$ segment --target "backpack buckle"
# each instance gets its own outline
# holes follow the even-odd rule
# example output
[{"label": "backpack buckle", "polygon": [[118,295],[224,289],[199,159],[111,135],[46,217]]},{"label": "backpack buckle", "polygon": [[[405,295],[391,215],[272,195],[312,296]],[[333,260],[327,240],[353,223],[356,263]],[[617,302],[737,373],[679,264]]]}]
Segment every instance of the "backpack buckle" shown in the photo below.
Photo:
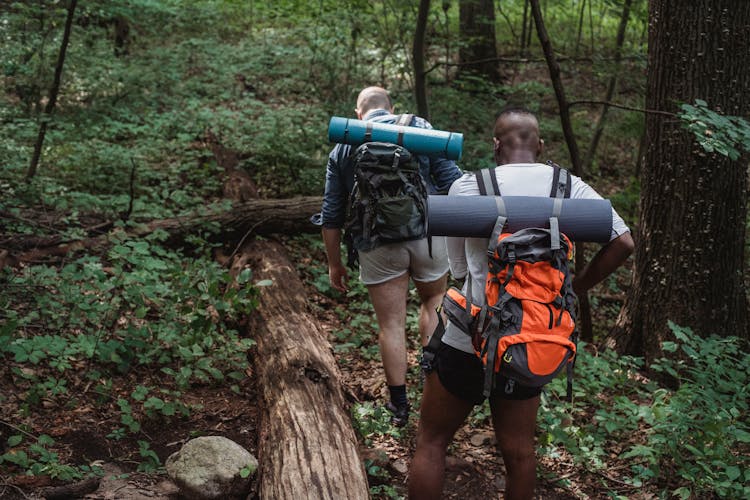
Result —
[{"label": "backpack buckle", "polygon": [[435,353],[433,352],[424,350],[421,357],[420,362],[420,366],[424,373],[427,374],[431,373],[434,369],[433,363],[435,358]]}]

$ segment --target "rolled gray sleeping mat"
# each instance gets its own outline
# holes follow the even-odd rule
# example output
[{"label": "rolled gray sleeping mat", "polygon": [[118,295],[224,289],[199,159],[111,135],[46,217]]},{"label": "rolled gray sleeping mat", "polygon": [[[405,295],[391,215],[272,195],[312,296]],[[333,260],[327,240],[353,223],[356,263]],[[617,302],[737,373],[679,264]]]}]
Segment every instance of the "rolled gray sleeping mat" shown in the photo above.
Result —
[{"label": "rolled gray sleeping mat", "polygon": [[[558,218],[560,230],[574,241],[606,243],[610,241],[612,228],[612,208],[609,200],[601,199],[556,199],[548,197],[508,196],[499,197],[475,195],[467,196],[430,195],[428,199],[428,231],[431,236],[445,236],[489,238],[499,214],[507,217],[507,231],[513,232],[530,227],[549,227],[549,219],[552,215],[557,202],[559,210]],[[506,213],[501,214],[503,205]]]}]

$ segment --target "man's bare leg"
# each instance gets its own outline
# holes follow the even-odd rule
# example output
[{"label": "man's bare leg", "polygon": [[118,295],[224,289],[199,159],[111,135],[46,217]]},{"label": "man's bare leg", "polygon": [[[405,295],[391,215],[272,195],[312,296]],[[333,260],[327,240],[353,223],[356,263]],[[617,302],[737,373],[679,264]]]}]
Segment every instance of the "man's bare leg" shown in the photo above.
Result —
[{"label": "man's bare leg", "polygon": [[371,302],[374,308],[379,327],[379,346],[388,386],[397,386],[404,385],[406,381],[407,364],[405,326],[406,320],[406,303],[409,281],[408,272],[403,275],[383,283],[367,286]]},{"label": "man's bare leg", "polygon": [[538,396],[527,400],[506,400],[492,399],[490,404],[497,441],[505,464],[507,474],[505,496],[506,500],[527,500],[533,498],[536,470],[535,444],[534,440],[537,412],[541,398]]},{"label": "man's bare leg", "polygon": [[456,432],[461,426],[474,405],[449,393],[442,385],[437,374],[433,372],[426,377],[420,411],[420,419],[415,453],[409,469],[409,498],[431,500],[441,498],[445,474],[445,461],[447,448]]}]

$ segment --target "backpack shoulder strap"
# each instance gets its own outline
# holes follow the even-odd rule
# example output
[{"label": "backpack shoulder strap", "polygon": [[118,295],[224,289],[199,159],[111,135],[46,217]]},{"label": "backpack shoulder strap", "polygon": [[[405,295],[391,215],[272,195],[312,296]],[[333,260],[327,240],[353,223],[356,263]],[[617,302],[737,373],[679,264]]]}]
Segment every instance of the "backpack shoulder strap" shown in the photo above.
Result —
[{"label": "backpack shoulder strap", "polygon": [[402,114],[398,115],[394,123],[395,125],[402,126],[409,126],[411,123],[413,119],[414,115],[412,114]]},{"label": "backpack shoulder strap", "polygon": [[496,167],[491,167],[493,168],[482,169],[476,172],[475,176],[477,181],[478,187],[481,195],[501,196],[499,187],[496,176]]},{"label": "backpack shoulder strap", "polygon": [[571,188],[571,177],[569,171],[560,167],[560,166],[550,160],[546,163],[553,167],[553,178],[550,197],[555,198],[570,198]]},{"label": "backpack shoulder strap", "polygon": [[502,233],[507,220],[507,213],[505,204],[502,198],[496,176],[496,167],[486,169],[482,169],[476,172],[475,176],[479,190],[481,195],[490,195],[494,196],[497,210],[497,217],[489,242],[488,251],[488,255],[494,254],[498,241],[498,236]]}]

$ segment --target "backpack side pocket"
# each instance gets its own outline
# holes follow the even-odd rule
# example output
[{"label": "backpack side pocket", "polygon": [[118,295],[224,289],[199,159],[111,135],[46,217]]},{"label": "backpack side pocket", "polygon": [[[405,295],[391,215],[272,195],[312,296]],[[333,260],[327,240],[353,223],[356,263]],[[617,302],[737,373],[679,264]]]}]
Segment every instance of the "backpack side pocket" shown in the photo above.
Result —
[{"label": "backpack side pocket", "polygon": [[459,328],[463,332],[472,337],[474,330],[473,326],[475,319],[482,308],[471,303],[471,308],[467,311],[467,303],[465,295],[455,287],[451,287],[446,293],[443,299],[443,308],[450,322]]}]

